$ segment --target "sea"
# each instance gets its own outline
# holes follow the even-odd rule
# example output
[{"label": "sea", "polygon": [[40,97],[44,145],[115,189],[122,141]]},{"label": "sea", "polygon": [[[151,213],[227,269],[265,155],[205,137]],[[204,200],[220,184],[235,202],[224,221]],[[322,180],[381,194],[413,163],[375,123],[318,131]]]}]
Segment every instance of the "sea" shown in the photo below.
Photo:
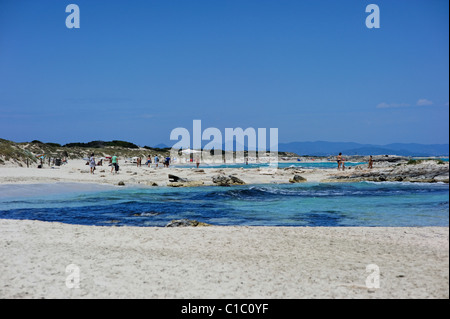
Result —
[{"label": "sea", "polygon": [[[247,163],[249,164],[241,163],[217,164],[202,164],[200,168],[217,168],[215,169],[226,168],[265,168],[276,167],[280,169],[288,168],[313,169],[327,169],[336,168],[337,166],[336,161],[326,161],[328,162],[320,161],[312,161],[308,162],[288,162],[268,163]],[[346,162],[345,165],[347,167],[352,167],[360,165],[367,164],[366,162]],[[191,168],[195,167],[195,163],[190,163],[186,164],[182,164],[176,166],[182,168]]]},{"label": "sea", "polygon": [[121,187],[109,185],[69,183],[35,184],[18,184],[0,185],[0,219],[34,220],[81,225],[113,226],[164,227],[172,220],[189,219],[214,225],[253,226],[324,226],[331,227],[356,226],[377,227],[398,227],[449,226],[449,185],[438,183],[367,182],[349,183],[314,183],[308,182],[299,184],[279,184],[247,185],[227,187],[212,186],[185,188],[130,186]]}]

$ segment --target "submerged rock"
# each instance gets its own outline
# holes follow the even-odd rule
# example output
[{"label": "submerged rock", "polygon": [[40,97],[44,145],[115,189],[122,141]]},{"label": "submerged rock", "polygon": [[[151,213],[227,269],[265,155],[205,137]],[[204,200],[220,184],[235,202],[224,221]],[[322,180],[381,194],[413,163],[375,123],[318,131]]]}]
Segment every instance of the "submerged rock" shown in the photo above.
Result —
[{"label": "submerged rock", "polygon": [[193,227],[212,226],[209,224],[205,223],[194,220],[184,219],[180,219],[182,220],[173,220],[166,225],[165,227]]}]

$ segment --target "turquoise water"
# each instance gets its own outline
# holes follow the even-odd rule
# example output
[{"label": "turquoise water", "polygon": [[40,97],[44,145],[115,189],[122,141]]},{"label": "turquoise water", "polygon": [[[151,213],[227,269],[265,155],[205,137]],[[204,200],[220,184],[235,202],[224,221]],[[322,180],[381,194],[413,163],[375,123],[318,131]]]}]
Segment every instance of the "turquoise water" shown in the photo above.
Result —
[{"label": "turquoise water", "polygon": [[[309,169],[315,169],[313,168],[324,169],[337,168],[337,162],[333,161],[327,162],[298,162],[282,163],[278,163],[277,167],[281,169],[289,167],[295,167]],[[209,164],[211,165],[204,164],[200,164],[200,168],[260,168],[264,168],[275,167],[272,165],[259,163],[259,164],[254,163],[250,163],[247,165],[243,163],[235,163],[231,164]],[[368,164],[364,162],[345,162],[345,167],[352,167],[357,165]],[[195,162],[190,164],[182,165],[177,165],[177,167],[186,168],[195,167]]]},{"label": "turquoise water", "polygon": [[296,226],[449,226],[449,186],[444,184],[400,183],[381,183],[362,182],[358,183],[312,183],[281,185],[251,185],[228,187],[171,188],[167,187],[123,187],[65,183],[30,185],[0,185],[0,219],[25,219],[60,222],[74,224],[112,226],[164,226],[173,219],[189,218],[216,225]]}]

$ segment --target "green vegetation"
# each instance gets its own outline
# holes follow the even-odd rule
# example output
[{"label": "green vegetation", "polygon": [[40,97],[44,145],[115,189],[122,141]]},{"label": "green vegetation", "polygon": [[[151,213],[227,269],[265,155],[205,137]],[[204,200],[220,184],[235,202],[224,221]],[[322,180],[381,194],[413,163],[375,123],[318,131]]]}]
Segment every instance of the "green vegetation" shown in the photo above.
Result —
[{"label": "green vegetation", "polygon": [[45,154],[46,160],[49,158],[61,158],[66,157],[70,159],[80,159],[89,157],[93,152],[97,158],[115,155],[123,158],[140,157],[145,159],[149,155],[153,156],[158,155],[165,157],[170,153],[170,148],[164,149],[147,147],[143,148],[129,142],[115,140],[110,142],[98,141],[94,141],[87,143],[70,143],[62,146],[57,143],[46,143],[36,140],[25,143],[16,143],[8,140],[0,139],[0,165],[4,165],[8,162],[13,162],[20,166],[24,166],[27,162],[31,164],[39,162],[35,155]]},{"label": "green vegetation", "polygon": [[63,147],[69,147],[94,148],[102,148],[110,146],[111,147],[119,147],[135,149],[139,149],[139,146],[129,142],[117,140],[114,140],[110,142],[100,141],[94,141],[86,143],[69,143],[64,145]]},{"label": "green vegetation", "polygon": [[15,143],[4,139],[0,139],[0,165],[4,165],[6,161],[10,161],[11,160],[17,163],[22,167],[22,163],[26,163],[27,161],[31,163],[36,162],[36,158],[32,153],[27,150],[25,150],[20,147]]},{"label": "green vegetation", "polygon": [[423,160],[419,160],[411,159],[407,162],[407,165],[415,165],[419,164],[423,162]]},{"label": "green vegetation", "polygon": [[46,145],[54,147],[61,147],[61,145],[57,143],[45,143]]},{"label": "green vegetation", "polygon": [[153,151],[159,152],[162,153],[166,152],[170,152],[171,149],[169,148],[154,148],[147,146],[142,147],[145,149],[147,149]]}]

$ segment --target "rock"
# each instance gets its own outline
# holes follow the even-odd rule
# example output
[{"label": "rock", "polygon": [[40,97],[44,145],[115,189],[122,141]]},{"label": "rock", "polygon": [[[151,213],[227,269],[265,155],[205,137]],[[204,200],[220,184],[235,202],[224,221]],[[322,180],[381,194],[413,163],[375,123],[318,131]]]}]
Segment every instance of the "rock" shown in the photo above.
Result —
[{"label": "rock", "polygon": [[175,175],[169,174],[169,182],[171,182],[167,184],[167,186],[174,187],[196,187],[204,185],[204,182],[202,181],[193,181],[183,178],[179,177]]},{"label": "rock", "polygon": [[409,160],[410,159],[409,157],[393,155],[379,155],[377,156],[373,156],[373,161],[376,162],[385,162],[392,163],[405,162]]},{"label": "rock", "polygon": [[376,168],[369,170],[363,167],[363,169],[353,170],[353,172],[344,175],[338,174],[340,175],[331,176],[330,179],[350,181],[369,181],[382,182],[386,181],[393,182],[415,182],[430,183],[441,182],[448,183],[449,177],[449,165],[444,163],[444,165],[432,160],[426,161],[415,161],[410,164],[409,163],[403,164],[398,163]]},{"label": "rock", "polygon": [[210,226],[210,224],[205,223],[194,220],[182,219],[180,220],[173,220],[166,225],[165,227],[193,227]]},{"label": "rock", "polygon": [[214,183],[220,186],[229,186],[229,183],[230,179],[223,175],[216,175],[218,176],[213,176],[212,179],[213,183]]},{"label": "rock", "polygon": [[240,185],[244,185],[245,183],[244,181],[239,178],[235,176],[229,175],[231,176],[217,175],[215,176],[213,176],[212,179],[213,183],[219,186],[223,186]]},{"label": "rock", "polygon": [[244,185],[245,183],[244,181],[239,178],[235,176],[231,176],[231,174],[229,177],[234,185]]},{"label": "rock", "polygon": [[434,177],[435,182],[440,182],[444,183],[449,184],[449,175],[442,175]]},{"label": "rock", "polygon": [[295,176],[288,181],[291,183],[300,183],[307,182],[307,179],[299,175],[293,175]]},{"label": "rock", "polygon": [[168,174],[169,180],[171,182],[188,182],[188,180],[187,179],[176,176],[177,175]]},{"label": "rock", "polygon": [[185,182],[171,182],[167,184],[167,186],[172,187],[197,187],[205,185],[203,181],[187,181]]},{"label": "rock", "polygon": [[118,184],[118,186],[125,186],[125,183],[123,181],[119,181]]}]

